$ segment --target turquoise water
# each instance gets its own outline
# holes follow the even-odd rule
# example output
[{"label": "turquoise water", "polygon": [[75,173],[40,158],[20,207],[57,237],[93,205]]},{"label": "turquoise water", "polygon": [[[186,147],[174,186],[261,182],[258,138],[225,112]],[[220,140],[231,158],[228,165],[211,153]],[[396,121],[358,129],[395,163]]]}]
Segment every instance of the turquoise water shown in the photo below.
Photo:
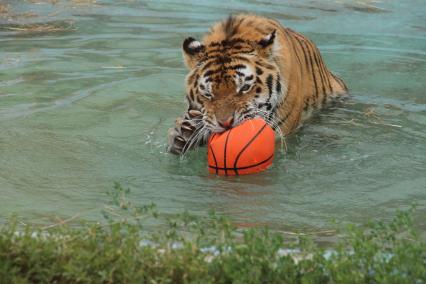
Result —
[{"label": "turquoise water", "polygon": [[[67,218],[77,215],[89,219],[101,219],[99,211],[110,199],[105,193],[115,180],[132,189],[131,198],[136,203],[156,202],[161,212],[173,213],[186,209],[195,214],[205,214],[210,208],[229,215],[242,227],[267,224],[277,228],[287,227],[314,230],[327,227],[330,220],[362,222],[369,218],[389,219],[396,208],[406,208],[415,201],[418,205],[418,215],[426,213],[426,7],[423,0],[399,1],[185,1],[81,1],[58,1],[55,5],[41,1],[1,1],[6,8],[0,14],[0,219],[14,212],[33,222],[50,222],[53,216]],[[296,134],[287,138],[288,153],[277,153],[273,168],[262,174],[232,178],[219,178],[208,174],[206,166],[206,149],[200,149],[182,161],[165,152],[167,130],[186,107],[183,100],[185,68],[182,62],[180,46],[185,36],[202,36],[212,23],[234,12],[253,12],[278,19],[281,23],[307,35],[317,43],[329,68],[344,78],[351,90],[351,98],[319,114]],[[38,32],[26,30],[34,23],[43,23]],[[47,33],[46,28],[63,29]]]}]

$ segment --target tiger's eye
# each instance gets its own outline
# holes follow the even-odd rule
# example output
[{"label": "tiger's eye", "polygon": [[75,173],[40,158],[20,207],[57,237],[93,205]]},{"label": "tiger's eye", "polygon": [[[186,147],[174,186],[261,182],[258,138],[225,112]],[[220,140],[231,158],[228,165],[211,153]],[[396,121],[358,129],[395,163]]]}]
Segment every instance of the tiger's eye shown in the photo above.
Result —
[{"label": "tiger's eye", "polygon": [[210,100],[211,98],[212,100],[212,94],[208,92],[205,92],[201,93],[201,95]]},{"label": "tiger's eye", "polygon": [[249,84],[246,84],[242,86],[240,90],[240,92],[245,93],[249,91],[251,87]]}]

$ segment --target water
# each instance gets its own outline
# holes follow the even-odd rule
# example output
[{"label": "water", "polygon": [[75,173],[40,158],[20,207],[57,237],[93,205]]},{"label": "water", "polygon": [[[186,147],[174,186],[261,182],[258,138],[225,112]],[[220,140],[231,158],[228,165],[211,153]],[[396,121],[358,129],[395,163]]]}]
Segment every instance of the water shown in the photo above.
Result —
[{"label": "water", "polygon": [[[229,215],[241,226],[267,225],[312,230],[328,227],[330,220],[362,222],[370,218],[389,219],[396,208],[406,208],[416,201],[420,217],[426,212],[426,93],[426,9],[423,1],[273,1],[170,1],[60,1],[53,5],[46,1],[0,1],[9,10],[0,14],[0,220],[15,212],[32,222],[49,222],[52,216],[68,218],[76,214],[87,219],[101,219],[99,211],[109,199],[105,193],[117,181],[132,189],[131,198],[136,203],[156,202],[161,212],[174,213],[186,209],[195,214],[205,214],[210,208]],[[287,139],[288,153],[277,155],[273,168],[262,174],[232,178],[218,178],[207,173],[205,148],[193,153],[184,162],[165,152],[167,130],[186,107],[183,101],[185,69],[181,57],[181,43],[186,36],[201,36],[211,24],[229,14],[250,11],[278,19],[281,23],[307,35],[317,43],[329,67],[345,79],[351,90],[352,98],[321,113],[297,133]],[[61,28],[62,32],[25,32],[26,28],[35,23],[50,23],[41,28]]]}]

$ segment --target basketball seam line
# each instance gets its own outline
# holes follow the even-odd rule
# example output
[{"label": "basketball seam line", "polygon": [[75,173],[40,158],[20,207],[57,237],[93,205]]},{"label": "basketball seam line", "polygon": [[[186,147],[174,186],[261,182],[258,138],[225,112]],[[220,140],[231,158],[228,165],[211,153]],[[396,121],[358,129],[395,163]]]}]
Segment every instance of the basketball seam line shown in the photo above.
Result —
[{"label": "basketball seam line", "polygon": [[274,154],[272,154],[269,158],[265,159],[265,160],[253,165],[237,168],[225,168],[217,167],[209,165],[209,168],[215,169],[217,173],[218,170],[224,170],[224,171],[228,170],[232,170],[236,171],[236,169],[241,170],[243,170],[258,166],[259,166],[265,163],[270,160],[270,159],[274,157]]},{"label": "basketball seam line", "polygon": [[217,161],[215,156],[214,151],[211,145],[210,144],[210,148],[214,159],[216,169],[216,173],[217,175],[219,170],[218,169]]},{"label": "basketball seam line", "polygon": [[224,150],[224,161],[225,175],[227,175],[226,164],[226,153],[228,141],[230,134],[232,130],[231,128],[228,133],[225,141]]},{"label": "basketball seam line", "polygon": [[[244,147],[237,156],[237,157],[234,163],[234,169],[236,169],[237,168],[237,164],[239,159],[242,154],[248,147],[257,137],[265,128],[267,126],[266,122],[264,125],[256,134]],[[237,170],[234,170],[237,175],[239,175],[238,174]],[[225,168],[226,168],[226,163],[225,166],[224,164]]]}]

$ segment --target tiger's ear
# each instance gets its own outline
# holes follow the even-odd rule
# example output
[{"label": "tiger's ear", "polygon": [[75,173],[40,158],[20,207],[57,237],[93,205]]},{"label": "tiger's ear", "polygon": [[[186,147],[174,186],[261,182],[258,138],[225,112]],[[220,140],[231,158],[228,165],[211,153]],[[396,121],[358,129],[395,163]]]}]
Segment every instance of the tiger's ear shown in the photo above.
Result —
[{"label": "tiger's ear", "polygon": [[273,55],[275,47],[277,43],[275,43],[276,34],[276,30],[273,30],[271,33],[265,36],[260,40],[257,43],[257,47],[259,55],[267,57]]},{"label": "tiger's ear", "polygon": [[183,45],[183,55],[185,63],[190,69],[194,68],[197,63],[201,57],[202,54],[205,49],[204,45],[200,42],[191,37],[189,37],[184,40]]}]

